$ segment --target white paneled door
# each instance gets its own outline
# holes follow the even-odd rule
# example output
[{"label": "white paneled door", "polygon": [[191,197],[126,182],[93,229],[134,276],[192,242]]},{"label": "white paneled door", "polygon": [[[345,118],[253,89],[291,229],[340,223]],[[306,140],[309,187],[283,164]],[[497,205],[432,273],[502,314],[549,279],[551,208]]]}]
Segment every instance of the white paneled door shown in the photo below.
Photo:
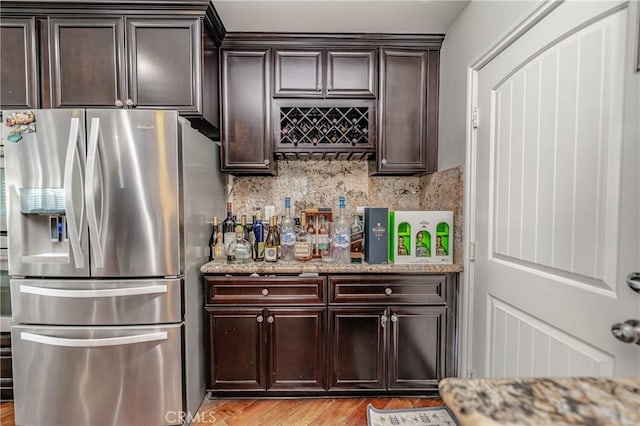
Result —
[{"label": "white paneled door", "polygon": [[471,234],[476,244],[475,260],[471,262],[472,310],[470,358],[474,375],[490,377],[640,375],[640,345],[622,342],[612,335],[612,324],[640,318],[640,295],[627,286],[627,275],[640,270],[640,73],[636,73],[638,30],[638,2],[566,2],[549,9],[540,20],[521,32],[506,48],[475,69],[475,97],[481,120],[474,136],[475,172]]}]

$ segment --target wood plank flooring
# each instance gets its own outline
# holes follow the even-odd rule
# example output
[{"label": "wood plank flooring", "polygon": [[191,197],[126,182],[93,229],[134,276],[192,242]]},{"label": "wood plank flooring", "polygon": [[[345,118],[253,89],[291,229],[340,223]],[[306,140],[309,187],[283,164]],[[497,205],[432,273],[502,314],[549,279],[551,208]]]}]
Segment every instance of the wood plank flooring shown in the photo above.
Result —
[{"label": "wood plank flooring", "polygon": [[[441,399],[423,398],[380,398],[335,398],[313,399],[283,399],[231,400],[227,399],[205,400],[194,418],[193,426],[225,425],[252,426],[309,426],[366,425],[366,407],[370,404],[379,409],[409,408],[443,406]],[[14,417],[13,403],[1,403],[0,408],[0,426],[15,426]]]}]

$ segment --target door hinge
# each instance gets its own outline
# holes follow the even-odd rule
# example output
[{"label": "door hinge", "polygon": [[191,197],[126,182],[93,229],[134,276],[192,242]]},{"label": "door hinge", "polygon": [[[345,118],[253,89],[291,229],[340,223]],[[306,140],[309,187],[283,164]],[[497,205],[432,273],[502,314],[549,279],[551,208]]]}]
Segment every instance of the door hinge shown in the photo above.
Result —
[{"label": "door hinge", "polygon": [[479,108],[477,107],[473,107],[472,112],[472,128],[477,129],[479,126]]},{"label": "door hinge", "polygon": [[469,245],[469,260],[471,261],[475,261],[476,249],[476,243],[474,242],[470,242]]}]

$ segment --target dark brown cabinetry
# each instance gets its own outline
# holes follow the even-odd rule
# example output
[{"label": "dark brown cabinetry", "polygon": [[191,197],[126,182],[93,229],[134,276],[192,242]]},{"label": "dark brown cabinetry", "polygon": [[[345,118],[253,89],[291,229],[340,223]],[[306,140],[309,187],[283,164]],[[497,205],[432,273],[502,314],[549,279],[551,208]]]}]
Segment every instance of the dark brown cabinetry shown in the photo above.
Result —
[{"label": "dark brown cabinetry", "polygon": [[271,277],[253,278],[227,277],[207,277],[206,282],[206,312],[208,316],[208,334],[209,372],[207,385],[210,390],[224,392],[247,392],[256,391],[279,392],[298,391],[313,392],[324,391],[326,387],[325,349],[324,336],[326,325],[326,312],[324,296],[326,284],[324,278]]},{"label": "dark brown cabinetry", "polygon": [[120,107],[166,109],[176,109],[183,113],[201,112],[201,38],[200,20],[191,18],[181,19],[131,18],[49,18],[49,36],[51,48],[51,90],[53,107]]},{"label": "dark brown cabinetry", "polygon": [[455,290],[447,288],[447,275],[427,276],[334,276],[329,279],[330,294],[329,309],[329,390],[352,391],[384,390],[397,391],[412,389],[435,391],[439,380],[446,375],[445,366],[452,363],[447,346],[452,344],[453,336],[452,319],[447,317],[449,310],[456,309],[446,304],[446,293]]},{"label": "dark brown cabinetry", "polygon": [[36,23],[34,18],[9,18],[1,17],[0,25],[0,107],[4,109],[39,108],[39,92],[36,49]]},{"label": "dark brown cabinetry", "polygon": [[377,82],[376,50],[274,50],[274,97],[334,98],[339,97],[368,98],[375,98]]},{"label": "dark brown cabinetry", "polygon": [[271,95],[270,72],[270,52],[267,48],[255,50],[222,50],[221,63],[221,111],[222,171],[235,173],[273,174],[270,116]]},{"label": "dark brown cabinetry", "polygon": [[258,395],[311,394],[414,393],[437,394],[438,379],[455,374],[455,333],[457,274],[406,275],[402,274],[356,274],[342,275],[328,274],[319,277],[274,276],[261,277],[209,276],[205,277],[206,293],[205,310],[208,317],[207,342],[209,365],[207,384],[210,391],[223,395],[252,393]]},{"label": "dark brown cabinetry", "polygon": [[411,174],[433,172],[437,170],[438,81],[439,59],[439,50],[419,50],[381,49],[380,58],[379,133],[376,166],[376,174]]}]

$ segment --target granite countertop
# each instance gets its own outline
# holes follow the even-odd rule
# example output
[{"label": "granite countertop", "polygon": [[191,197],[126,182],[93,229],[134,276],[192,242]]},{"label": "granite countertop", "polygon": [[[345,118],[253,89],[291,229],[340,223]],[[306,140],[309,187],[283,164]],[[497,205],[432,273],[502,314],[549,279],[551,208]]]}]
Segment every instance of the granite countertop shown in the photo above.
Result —
[{"label": "granite countertop", "polygon": [[440,381],[439,388],[440,394],[444,402],[462,426],[479,425],[640,425],[640,378],[566,378],[483,379],[446,378]]},{"label": "granite countertop", "polygon": [[281,261],[272,263],[270,262],[253,262],[246,264],[233,264],[208,262],[201,267],[200,272],[207,274],[247,274],[256,273],[261,274],[265,273],[269,274],[286,273],[456,273],[462,271],[462,265],[454,264],[404,264],[400,265],[396,264],[379,264],[371,265],[366,263],[358,264],[342,264],[326,263],[319,260],[305,262],[293,261],[287,262]]}]

